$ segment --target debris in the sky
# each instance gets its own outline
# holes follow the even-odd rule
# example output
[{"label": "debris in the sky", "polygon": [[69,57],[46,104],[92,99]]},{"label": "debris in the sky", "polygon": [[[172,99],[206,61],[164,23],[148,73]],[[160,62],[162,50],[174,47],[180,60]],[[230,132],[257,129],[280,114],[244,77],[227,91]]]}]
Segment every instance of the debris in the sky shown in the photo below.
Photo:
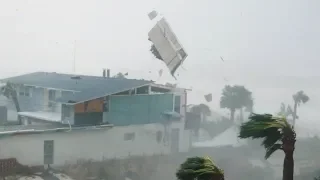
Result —
[{"label": "debris in the sky", "polygon": [[220,58],[224,63],[224,60],[222,56],[220,56]]},{"label": "debris in the sky", "polygon": [[148,14],[149,19],[152,20],[159,14],[154,10]]},{"label": "debris in the sky", "polygon": [[210,93],[211,94],[204,95],[205,99],[207,102],[211,102],[212,100],[212,94]]},{"label": "debris in the sky", "polygon": [[165,18],[161,18],[151,30],[149,31],[148,36],[149,36],[148,40],[152,42],[151,48],[150,50],[154,56],[158,59],[162,61],[166,64],[170,71],[171,75],[175,78],[174,74],[175,72],[185,59],[187,58],[188,54],[187,54],[182,46],[177,39],[176,35],[175,35],[170,26],[167,22]]}]

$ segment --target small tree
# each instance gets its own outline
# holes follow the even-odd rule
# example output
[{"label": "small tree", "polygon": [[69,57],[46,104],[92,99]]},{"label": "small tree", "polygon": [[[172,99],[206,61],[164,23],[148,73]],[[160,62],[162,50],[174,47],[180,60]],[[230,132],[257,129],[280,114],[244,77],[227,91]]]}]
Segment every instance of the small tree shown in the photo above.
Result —
[{"label": "small tree", "polygon": [[199,136],[199,132],[201,121],[202,120],[206,120],[206,117],[211,115],[211,111],[210,109],[207,105],[203,104],[198,104],[200,105],[193,105],[195,106],[191,107],[190,112],[201,118],[199,118],[193,119],[198,122],[193,123],[197,126],[194,129],[195,134],[198,138]]},{"label": "small tree", "polygon": [[196,105],[191,108],[190,111],[191,112],[198,115],[202,115],[204,118],[205,120],[206,118],[206,117],[211,115],[211,111],[209,107],[210,106],[208,106],[205,104],[198,104],[200,105]]},{"label": "small tree", "polygon": [[187,159],[184,163],[182,163],[176,173],[176,176],[178,180],[196,180],[194,179],[201,180],[224,180],[224,174],[223,170],[213,163],[213,161],[208,157],[192,157]]},{"label": "small tree", "polygon": [[[7,98],[12,100],[15,106],[17,112],[20,112],[21,111],[20,106],[18,99],[18,96],[16,90],[14,86],[15,85],[9,82],[7,82],[6,85],[1,88],[1,93]],[[20,116],[18,114],[18,120],[20,125],[22,125],[22,120]]]}]

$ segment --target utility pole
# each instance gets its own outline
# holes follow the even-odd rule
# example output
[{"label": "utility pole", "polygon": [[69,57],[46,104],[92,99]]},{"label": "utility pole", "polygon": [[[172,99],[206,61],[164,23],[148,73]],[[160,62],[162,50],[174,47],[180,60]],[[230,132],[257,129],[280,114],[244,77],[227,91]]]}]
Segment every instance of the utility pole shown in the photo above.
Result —
[{"label": "utility pole", "polygon": [[74,42],[74,53],[73,66],[73,73],[75,73],[76,69],[76,39]]}]

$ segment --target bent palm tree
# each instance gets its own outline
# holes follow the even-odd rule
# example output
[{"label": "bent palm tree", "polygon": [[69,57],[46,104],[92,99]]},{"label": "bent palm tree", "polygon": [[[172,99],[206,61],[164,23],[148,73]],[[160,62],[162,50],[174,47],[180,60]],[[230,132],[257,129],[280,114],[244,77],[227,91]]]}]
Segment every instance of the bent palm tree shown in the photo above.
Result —
[{"label": "bent palm tree", "polygon": [[285,154],[284,162],[283,167],[283,180],[293,180],[294,168],[294,164],[293,155],[295,147],[296,134],[293,128],[287,121],[285,117],[275,117],[270,114],[253,114],[249,117],[249,121],[242,124],[240,128],[239,138],[250,138],[254,139],[259,138],[263,138],[262,144],[266,150],[265,159],[269,158],[276,150],[283,150]]},{"label": "bent palm tree", "polygon": [[224,171],[214,164],[212,160],[208,157],[192,157],[187,159],[184,163],[182,163],[176,173],[176,176],[178,180],[195,180],[193,179],[202,180],[224,180]]}]

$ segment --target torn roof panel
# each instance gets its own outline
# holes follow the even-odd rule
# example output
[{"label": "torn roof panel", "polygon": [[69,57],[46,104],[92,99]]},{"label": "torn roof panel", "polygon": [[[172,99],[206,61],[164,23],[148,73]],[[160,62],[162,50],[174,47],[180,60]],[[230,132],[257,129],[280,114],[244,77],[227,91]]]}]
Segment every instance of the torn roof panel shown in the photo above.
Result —
[{"label": "torn roof panel", "polygon": [[186,58],[188,55],[178,40],[176,35],[175,34],[172,30],[170,26],[167,22],[165,18],[161,18],[152,29],[148,32],[149,39],[153,44],[155,46],[152,46],[151,50],[156,56],[159,59],[158,57],[161,57],[161,60],[165,62],[171,73],[173,76],[177,69],[182,63]]}]

